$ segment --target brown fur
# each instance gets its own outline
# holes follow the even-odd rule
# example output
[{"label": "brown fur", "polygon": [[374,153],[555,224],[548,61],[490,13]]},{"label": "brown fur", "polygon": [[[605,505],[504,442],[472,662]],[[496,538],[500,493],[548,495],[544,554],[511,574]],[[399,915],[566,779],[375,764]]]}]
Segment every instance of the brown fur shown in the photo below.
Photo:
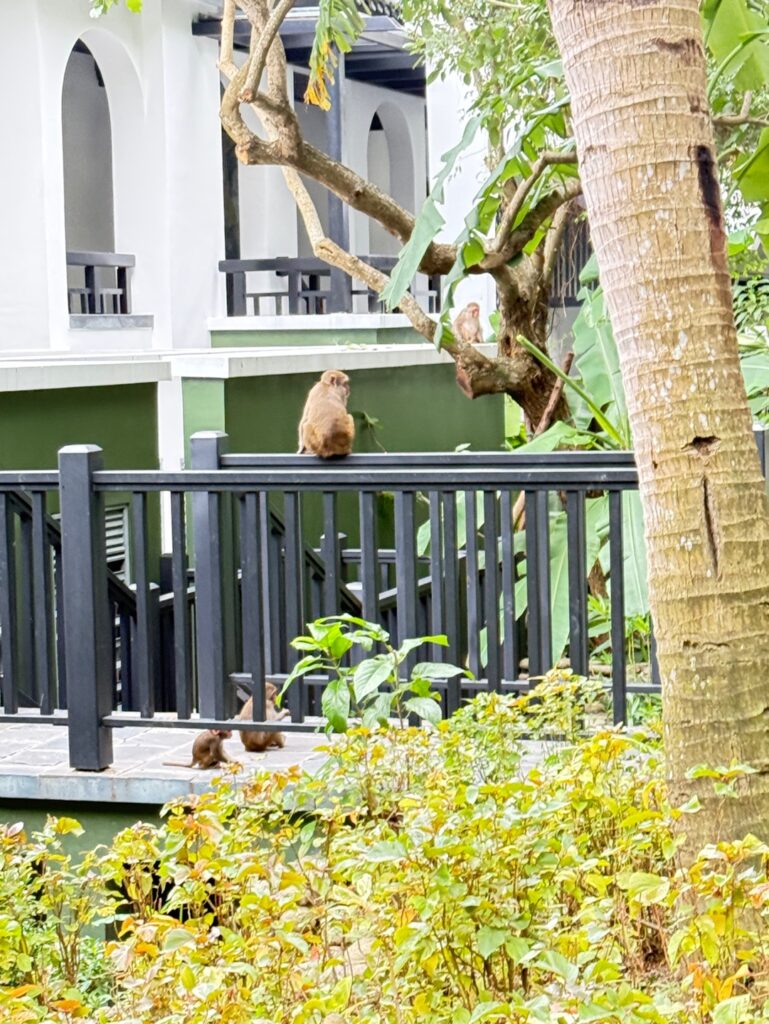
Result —
[{"label": "brown fur", "polygon": [[[246,750],[250,752],[263,752],[270,747],[282,748],[285,744],[285,735],[280,732],[240,731],[240,738]],[[265,699],[266,721],[281,720],[289,716],[287,708],[277,712],[275,705],[276,689],[271,682],[265,682]],[[242,720],[249,720],[253,718],[253,702],[250,697],[241,710],[238,717]]]},{"label": "brown fur", "polygon": [[353,418],[347,412],[347,405],[350,389],[348,376],[340,370],[328,370],[323,373],[320,379],[311,389],[307,397],[299,427],[299,454],[308,452],[323,458],[350,454],[355,434]]},{"label": "brown fur", "polygon": [[484,339],[479,317],[480,309],[478,304],[471,302],[463,309],[453,322],[453,331],[455,338],[459,341],[470,344],[478,344],[483,343]]},{"label": "brown fur", "polygon": [[232,761],[224,750],[223,740],[230,738],[233,733],[229,730],[206,730],[198,735],[193,742],[191,763],[185,764],[174,762],[163,762],[167,765],[188,768],[196,767],[203,769],[215,768],[224,763]]}]

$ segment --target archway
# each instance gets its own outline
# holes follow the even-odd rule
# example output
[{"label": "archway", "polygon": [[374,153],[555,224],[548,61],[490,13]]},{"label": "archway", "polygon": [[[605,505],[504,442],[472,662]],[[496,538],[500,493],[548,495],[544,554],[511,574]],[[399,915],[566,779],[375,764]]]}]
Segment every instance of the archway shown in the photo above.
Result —
[{"label": "archway", "polygon": [[113,252],[115,245],[112,159],[112,135],[109,103],[101,72],[91,50],[79,39],[71,53],[65,69],[62,90],[62,129],[66,250],[82,250],[96,252]]},{"label": "archway", "polygon": [[[368,131],[367,158],[368,178],[410,212],[415,212],[415,181],[414,152],[408,122],[402,111],[394,103],[386,102],[380,105],[373,117]],[[377,223],[369,221],[369,253],[375,255],[397,255],[401,244]]]}]

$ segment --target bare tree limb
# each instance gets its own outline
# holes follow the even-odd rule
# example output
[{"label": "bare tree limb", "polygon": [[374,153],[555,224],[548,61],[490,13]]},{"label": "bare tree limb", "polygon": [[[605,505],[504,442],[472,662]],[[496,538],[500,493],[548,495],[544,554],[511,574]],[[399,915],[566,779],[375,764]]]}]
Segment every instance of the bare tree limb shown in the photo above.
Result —
[{"label": "bare tree limb", "polygon": [[262,32],[256,39],[252,40],[248,71],[245,82],[239,98],[244,102],[252,102],[254,98],[263,74],[270,48],[281,26],[294,4],[294,0],[279,0],[272,12]]},{"label": "bare tree limb", "polygon": [[221,35],[219,68],[229,80],[238,72],[233,59],[234,37],[234,24],[236,12],[235,0],[225,0],[221,24]]},{"label": "bare tree limb", "polygon": [[504,265],[521,252],[548,219],[563,205],[581,193],[582,187],[578,178],[566,182],[563,188],[546,194],[527,214],[516,229],[511,232],[501,251],[491,253],[474,268],[479,272],[490,272]]},{"label": "bare tree limb", "polygon": [[531,174],[519,184],[511,201],[505,209],[492,247],[493,251],[498,252],[502,249],[507,240],[513,225],[529,193],[538,179],[544,171],[546,167],[563,163],[577,163],[577,157],[576,150],[563,153],[545,151],[539,155],[532,168]]},{"label": "bare tree limb", "polygon": [[579,211],[579,206],[574,199],[559,208],[554,215],[552,224],[546,236],[542,250],[542,259],[540,271],[541,287],[545,292],[549,293],[554,269],[566,231]]}]

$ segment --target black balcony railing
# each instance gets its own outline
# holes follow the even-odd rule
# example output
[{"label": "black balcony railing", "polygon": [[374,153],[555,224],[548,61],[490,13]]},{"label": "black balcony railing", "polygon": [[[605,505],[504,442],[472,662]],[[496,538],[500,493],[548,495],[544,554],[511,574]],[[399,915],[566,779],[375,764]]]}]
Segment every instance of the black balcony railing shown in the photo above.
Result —
[{"label": "black balcony railing", "polygon": [[[432,646],[427,658],[468,666],[475,678],[437,683],[447,715],[480,689],[517,693],[550,667],[554,659],[550,551],[554,504],[565,516],[567,547],[568,657],[575,672],[589,672],[586,499],[608,494],[611,663],[610,676],[615,720],[625,720],[627,693],[652,691],[658,684],[653,654],[642,679],[628,672],[625,651],[623,505],[638,480],[631,452],[490,453],[354,455],[336,463],[292,455],[226,455],[224,434],[200,434],[192,438],[192,469],[180,471],[103,471],[100,449],[82,445],[61,450],[58,471],[0,473],[0,722],[44,722],[68,726],[72,766],[97,771],[111,764],[113,730],[127,725],[253,728],[252,723],[230,722],[240,695],[253,694],[258,717],[264,716],[264,679],[281,682],[300,656],[289,643],[313,618],[347,611],[384,625],[396,642],[418,635],[447,634],[450,647]],[[109,573],[104,546],[104,500],[117,493],[131,495],[130,588]],[[279,723],[286,732],[314,730],[325,678],[308,677],[287,691],[292,721]],[[160,574],[150,551],[151,517],[158,514],[158,494],[169,503],[171,543]],[[513,539],[513,511],[520,495],[525,495],[525,529]],[[418,555],[418,523],[431,536],[428,553]],[[60,522],[47,515],[48,500],[58,496]],[[756,435],[765,470],[765,434]],[[521,615],[522,585],[528,600]]]},{"label": "black balcony railing", "polygon": [[[342,309],[332,287],[332,270],[328,264],[317,258],[276,257],[261,259],[231,259],[220,261],[219,269],[227,275],[228,315],[233,316],[276,314],[324,314],[332,312],[383,312],[384,308],[377,293],[354,281],[350,294],[345,295]],[[411,289],[422,302],[427,311],[433,313],[440,312],[440,276],[426,278],[419,277]],[[397,262],[397,257],[365,256],[364,260],[376,269],[389,274]],[[251,283],[257,274],[264,280],[265,276],[272,275],[272,283]]]},{"label": "black balcony railing", "polygon": [[82,271],[82,283],[68,287],[68,298],[69,312],[73,314],[130,314],[129,272],[135,265],[134,255],[102,252],[68,251],[66,255],[67,266]]}]

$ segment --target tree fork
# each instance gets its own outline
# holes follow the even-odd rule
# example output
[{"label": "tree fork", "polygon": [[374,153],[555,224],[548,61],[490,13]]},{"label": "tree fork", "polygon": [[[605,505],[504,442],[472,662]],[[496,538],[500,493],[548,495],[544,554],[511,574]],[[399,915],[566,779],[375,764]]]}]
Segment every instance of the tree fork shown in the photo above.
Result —
[{"label": "tree fork", "polygon": [[[696,793],[704,811],[684,819],[689,853],[716,839],[769,834],[769,643],[769,513],[739,362],[712,127],[707,102],[705,54],[697,0],[601,0],[550,0],[551,15],[570,93],[582,182],[601,279],[617,342],[633,432],[648,548],[649,588],[662,680],[666,760],[671,799],[677,803]],[[723,765],[733,760],[755,769],[737,783],[738,799],[717,799],[708,780],[691,781],[690,772],[697,764]]]}]

